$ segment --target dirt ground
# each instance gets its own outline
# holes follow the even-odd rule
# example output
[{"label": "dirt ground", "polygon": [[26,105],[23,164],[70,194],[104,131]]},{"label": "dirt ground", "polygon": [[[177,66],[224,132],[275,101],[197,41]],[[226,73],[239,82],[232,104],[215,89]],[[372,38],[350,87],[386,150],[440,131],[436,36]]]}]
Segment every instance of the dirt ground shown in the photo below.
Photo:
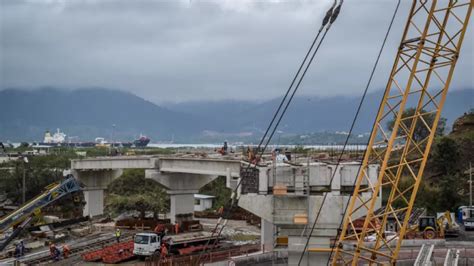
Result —
[{"label": "dirt ground", "polygon": [[[222,236],[227,239],[239,242],[246,243],[254,243],[260,240],[260,229],[256,226],[247,224],[246,221],[240,220],[228,220],[227,224],[222,233]],[[214,229],[217,223],[217,219],[213,219],[199,218],[200,221],[205,231],[210,231]]]}]

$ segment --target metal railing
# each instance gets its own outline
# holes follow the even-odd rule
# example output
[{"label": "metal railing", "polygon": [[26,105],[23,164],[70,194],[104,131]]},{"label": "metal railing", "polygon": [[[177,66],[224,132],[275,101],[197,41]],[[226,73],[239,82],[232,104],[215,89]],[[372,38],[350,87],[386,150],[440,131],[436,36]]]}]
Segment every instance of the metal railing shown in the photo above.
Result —
[{"label": "metal railing", "polygon": [[232,257],[239,256],[248,256],[249,254],[257,252],[261,250],[261,244],[255,244],[253,245],[247,245],[238,247],[234,247],[212,251],[206,252],[206,254],[200,257],[200,254],[185,255],[179,256],[173,256],[162,258],[157,254],[149,258],[145,263],[146,266],[169,266],[178,265],[187,266],[196,265],[199,263],[210,263],[228,260]]}]

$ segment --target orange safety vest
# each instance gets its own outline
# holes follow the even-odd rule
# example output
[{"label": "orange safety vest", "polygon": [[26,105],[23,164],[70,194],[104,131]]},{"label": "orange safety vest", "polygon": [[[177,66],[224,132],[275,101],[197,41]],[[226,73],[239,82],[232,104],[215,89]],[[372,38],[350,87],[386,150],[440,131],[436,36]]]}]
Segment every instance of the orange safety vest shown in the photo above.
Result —
[{"label": "orange safety vest", "polygon": [[161,255],[164,256],[166,256],[168,252],[166,246],[164,245],[162,245],[161,251]]}]

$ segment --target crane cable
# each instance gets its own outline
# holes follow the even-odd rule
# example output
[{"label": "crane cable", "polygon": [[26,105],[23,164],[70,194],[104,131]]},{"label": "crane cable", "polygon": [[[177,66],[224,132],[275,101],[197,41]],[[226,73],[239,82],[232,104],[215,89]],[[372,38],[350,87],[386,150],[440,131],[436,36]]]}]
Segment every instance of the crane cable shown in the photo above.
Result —
[{"label": "crane cable", "polygon": [[343,3],[343,0],[341,0],[339,5],[335,8],[330,17],[328,26],[327,27],[312,56],[302,75],[299,80],[286,105],[275,126],[268,140],[265,145],[263,150],[261,154],[263,155],[263,151],[266,149],[270,142],[276,130],[282,119],[288,108],[302,81],[318,51],[326,36],[326,35],[331,27],[332,23],[335,21],[339,14]]},{"label": "crane cable", "polygon": [[[297,79],[317,41],[322,31],[326,28],[322,38],[319,42],[304,71],[285,106],[266,143],[259,156],[261,158],[263,154],[288,108],[288,107],[292,100],[316,54],[333,22],[335,21],[340,11],[343,1],[341,0],[339,5],[336,8],[337,0],[334,0],[334,4],[332,6],[326,13],[321,26],[296,74],[279,105],[268,127],[257,148],[257,153],[261,148],[261,146],[265,140],[266,137],[285,102],[292,89],[294,84]],[[231,198],[226,205],[230,205],[230,207],[225,209],[223,215],[221,215],[215,228],[216,231],[220,223],[221,219],[227,219],[231,211],[238,199],[236,198],[238,189],[242,183],[243,179],[241,177],[238,183],[232,192]],[[197,263],[199,264],[201,257],[212,239],[212,236],[206,244],[199,257]],[[221,227],[215,239],[219,237],[225,227],[226,221]],[[252,166],[251,162],[245,170],[249,170]],[[254,166],[256,169],[256,164]]]},{"label": "crane cable", "polygon": [[257,147],[257,151],[260,149],[268,133],[272,127],[274,122],[293,87],[294,84],[300,74],[300,73],[316,43],[320,35],[324,28],[330,20],[337,2],[337,0],[334,0],[334,2],[331,8],[327,11],[322,23],[321,27],[319,29],[317,34],[312,43],[301,64],[290,85],[280,103],[271,121],[266,130]]},{"label": "crane cable", "polygon": [[[387,38],[395,18],[398,11],[401,0],[398,0],[398,2],[395,10],[385,38],[384,41],[384,45]],[[343,213],[343,218],[340,223],[338,228],[341,229],[344,221],[344,218],[347,212],[349,204],[349,202],[351,199],[352,195],[350,195],[347,202],[345,209]],[[372,133],[376,126],[377,122],[377,118],[375,118],[373,124],[371,131],[372,131]],[[328,258],[327,264],[329,264],[330,260],[331,257],[333,253],[333,249],[331,249],[330,254]],[[336,239],[338,239],[340,234],[343,230],[337,230]],[[370,143],[367,143],[365,152],[364,153],[364,158],[369,148],[368,145]],[[360,165],[358,170],[357,175],[358,176],[360,172],[362,165]],[[358,179],[354,179],[353,186],[355,186]]]},{"label": "crane cable", "polygon": [[[341,160],[349,141],[350,136],[351,136],[359,115],[361,109],[371,83],[379,61],[392,27],[394,21],[398,12],[401,1],[402,0],[398,0],[397,4],[393,13],[390,23],[379,51],[367,83],[356,112],[353,120],[348,134],[345,141],[341,152],[338,158],[335,169],[339,167]],[[313,223],[304,248],[300,256],[298,264],[299,266],[301,263],[316,225],[321,213],[322,209],[327,198],[328,193],[326,193],[323,198],[315,219]],[[346,207],[342,217],[343,217],[339,226],[339,228],[342,226],[347,209],[348,204],[346,204]],[[336,171],[334,171],[331,177],[329,187],[331,187],[334,179]],[[331,249],[327,264],[329,264],[331,256],[332,256],[333,250]],[[339,236],[339,230],[337,231],[336,240]],[[360,167],[359,167],[357,175],[358,176],[360,171]],[[366,151],[364,152],[364,156],[367,151],[368,147],[366,147]]]}]

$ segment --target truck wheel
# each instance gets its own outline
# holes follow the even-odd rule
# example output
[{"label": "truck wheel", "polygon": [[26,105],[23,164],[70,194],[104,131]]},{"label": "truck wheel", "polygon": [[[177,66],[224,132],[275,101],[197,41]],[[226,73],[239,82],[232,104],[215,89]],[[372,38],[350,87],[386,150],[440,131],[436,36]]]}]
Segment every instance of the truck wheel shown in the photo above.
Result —
[{"label": "truck wheel", "polygon": [[432,230],[426,230],[423,235],[424,235],[424,238],[427,239],[434,239],[436,237],[436,233]]}]

